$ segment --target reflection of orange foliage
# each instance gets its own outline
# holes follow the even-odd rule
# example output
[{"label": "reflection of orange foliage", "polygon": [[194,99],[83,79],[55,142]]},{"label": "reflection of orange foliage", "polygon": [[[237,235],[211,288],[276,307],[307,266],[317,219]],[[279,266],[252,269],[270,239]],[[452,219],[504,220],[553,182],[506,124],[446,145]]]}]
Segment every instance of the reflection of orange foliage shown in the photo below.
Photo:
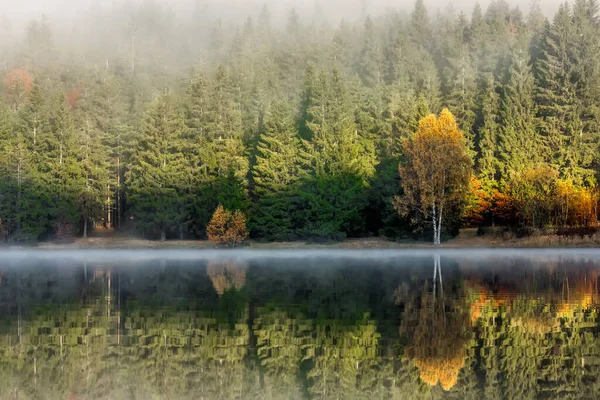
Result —
[{"label": "reflection of orange foliage", "polygon": [[465,219],[468,225],[475,226],[480,225],[484,222],[486,214],[488,213],[492,205],[490,201],[491,200],[486,192],[482,188],[480,181],[474,176],[471,177],[469,196],[469,203],[466,208],[465,213]]},{"label": "reflection of orange foliage", "polygon": [[440,357],[414,358],[413,361],[419,370],[421,380],[429,385],[434,386],[439,382],[443,389],[447,391],[456,385],[458,379],[458,375],[465,363],[464,355],[459,354],[452,357]]},{"label": "reflection of orange foliage", "polygon": [[579,309],[584,310],[588,308],[594,304],[594,290],[595,284],[594,280],[590,279],[586,276],[581,276],[576,279],[572,285],[570,285],[566,282],[563,291],[563,298],[558,307],[557,312],[557,317],[560,318],[568,315]]},{"label": "reflection of orange foliage", "polygon": [[476,297],[471,305],[470,310],[471,323],[475,323],[480,318],[483,310],[486,306],[490,305],[494,310],[498,309],[501,305],[509,303],[512,298],[514,297],[512,293],[505,288],[500,289],[497,293],[492,293],[488,290],[475,283],[467,282],[467,285],[476,293]]},{"label": "reflection of orange foliage", "polygon": [[219,261],[211,260],[207,267],[207,273],[211,279],[216,292],[220,295],[223,295],[226,290],[235,289],[239,290],[244,286],[246,277],[246,270],[247,266],[243,263],[232,261]]}]

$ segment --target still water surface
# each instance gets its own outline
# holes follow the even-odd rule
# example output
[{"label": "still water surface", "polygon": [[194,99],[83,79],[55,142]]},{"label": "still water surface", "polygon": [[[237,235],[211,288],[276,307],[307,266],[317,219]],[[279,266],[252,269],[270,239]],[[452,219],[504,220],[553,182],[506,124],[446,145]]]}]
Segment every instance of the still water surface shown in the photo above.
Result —
[{"label": "still water surface", "polygon": [[600,398],[600,376],[599,297],[600,251],[554,251],[534,252],[486,251],[450,251],[439,253],[400,251],[251,252],[129,251],[93,252],[0,252],[0,399],[450,399]]}]

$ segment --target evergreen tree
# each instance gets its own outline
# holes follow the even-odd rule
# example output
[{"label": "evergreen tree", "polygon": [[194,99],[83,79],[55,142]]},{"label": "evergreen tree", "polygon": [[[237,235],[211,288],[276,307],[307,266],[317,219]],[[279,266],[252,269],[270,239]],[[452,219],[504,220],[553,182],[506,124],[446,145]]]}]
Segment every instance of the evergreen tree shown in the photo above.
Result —
[{"label": "evergreen tree", "polygon": [[79,157],[79,143],[74,121],[71,112],[68,108],[63,93],[59,93],[49,104],[49,112],[47,118],[44,122],[39,140],[39,161],[36,173],[40,180],[41,187],[47,189],[51,199],[52,205],[48,210],[53,226],[48,228],[53,229],[55,233],[60,231],[67,235],[75,233],[80,221],[80,214],[78,208],[78,203],[84,184],[84,176]]},{"label": "evergreen tree", "polygon": [[488,77],[488,79],[482,79],[480,93],[479,97],[481,106],[478,115],[478,121],[477,144],[478,156],[476,164],[478,174],[482,182],[482,186],[489,192],[498,186],[499,172],[500,165],[498,159],[498,140],[501,128],[499,121],[500,97],[497,91],[497,86],[492,77]]},{"label": "evergreen tree", "polygon": [[570,8],[564,3],[555,16],[552,24],[545,33],[542,48],[542,54],[538,62],[536,73],[538,83],[537,87],[538,121],[551,155],[550,162],[560,170],[562,176],[571,179],[579,183],[590,182],[593,178],[593,173],[589,168],[593,158],[593,151],[591,145],[591,138],[584,128],[580,115],[582,108],[582,104],[573,81],[575,77],[570,55],[575,42],[576,31],[573,27]]},{"label": "evergreen tree", "polygon": [[455,26],[451,26],[451,31],[446,33],[447,46],[446,55],[447,65],[445,69],[445,87],[447,103],[450,109],[456,117],[460,127],[469,143],[470,147],[473,147],[474,138],[473,134],[476,116],[475,113],[475,104],[477,92],[477,83],[476,68],[473,64],[473,59],[467,42],[468,32],[468,25],[465,17],[462,13]]},{"label": "evergreen tree", "polygon": [[284,102],[273,104],[268,115],[257,148],[256,162],[252,170],[252,176],[254,184],[254,211],[252,217],[252,229],[255,235],[262,238],[277,239],[290,239],[294,233],[294,215],[297,211],[295,205],[294,192],[298,190],[297,183],[302,179],[307,167],[307,162],[302,143],[298,136],[292,111],[288,105]]},{"label": "evergreen tree", "polygon": [[381,52],[378,38],[376,37],[377,32],[373,20],[368,16],[364,26],[363,43],[359,58],[359,64],[357,69],[366,87],[373,87],[379,85],[383,79],[383,63],[381,57]]},{"label": "evergreen tree", "polygon": [[373,174],[377,163],[374,143],[357,131],[346,90],[341,80],[339,71],[333,70],[330,79],[322,72],[317,83],[307,90],[309,94],[306,113],[307,117],[306,125],[311,135],[310,146],[312,180],[306,182],[302,192],[304,212],[302,218],[303,231],[308,235],[329,238],[351,233],[360,232],[364,225],[361,212],[366,205],[366,189]]},{"label": "evergreen tree", "polygon": [[501,181],[506,184],[510,180],[513,173],[527,169],[531,166],[543,161],[544,145],[542,138],[538,134],[536,124],[536,106],[534,102],[534,86],[533,77],[524,52],[520,51],[513,55],[507,84],[502,88],[499,117],[500,128],[497,147],[499,162],[502,168]]},{"label": "evergreen tree", "polygon": [[191,178],[191,170],[187,161],[181,152],[184,128],[183,119],[175,99],[168,92],[158,98],[148,111],[143,125],[141,134],[135,147],[133,161],[128,181],[129,195],[137,228],[146,235],[153,236],[159,236],[162,241],[166,239],[168,233],[177,232],[186,215],[185,206]]},{"label": "evergreen tree", "polygon": [[411,16],[410,34],[413,41],[424,49],[428,49],[431,45],[431,37],[432,33],[431,22],[423,0],[416,0]]}]

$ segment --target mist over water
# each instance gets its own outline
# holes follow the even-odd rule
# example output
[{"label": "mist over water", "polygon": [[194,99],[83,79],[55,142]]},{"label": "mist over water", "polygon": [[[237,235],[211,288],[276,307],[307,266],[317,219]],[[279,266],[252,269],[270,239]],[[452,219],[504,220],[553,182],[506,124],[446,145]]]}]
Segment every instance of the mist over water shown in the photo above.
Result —
[{"label": "mist over water", "polygon": [[48,261],[53,262],[60,261],[76,263],[88,262],[93,263],[112,263],[133,264],[159,260],[170,261],[198,262],[220,260],[234,260],[244,262],[254,261],[258,262],[275,260],[286,261],[311,261],[315,262],[337,260],[342,264],[347,261],[358,262],[384,262],[401,267],[406,265],[406,260],[419,259],[432,259],[439,256],[457,263],[464,261],[481,263],[481,266],[508,264],[521,261],[540,263],[548,261],[557,262],[600,262],[600,249],[588,249],[422,249],[395,250],[391,249],[363,250],[331,249],[285,250],[238,249],[204,250],[176,249],[151,249],[147,250],[125,249],[98,250],[94,249],[66,250],[0,250],[0,266],[18,266],[29,263],[43,264]]}]

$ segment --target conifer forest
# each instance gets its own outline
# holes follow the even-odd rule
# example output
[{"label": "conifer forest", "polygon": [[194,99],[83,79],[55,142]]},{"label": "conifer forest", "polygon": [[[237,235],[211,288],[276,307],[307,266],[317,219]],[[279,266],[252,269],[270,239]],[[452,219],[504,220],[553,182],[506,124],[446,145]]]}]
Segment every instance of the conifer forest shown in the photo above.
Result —
[{"label": "conifer forest", "polygon": [[600,155],[600,1],[574,0],[550,14],[537,2],[515,7],[502,0],[465,11],[448,12],[429,9],[419,0],[407,11],[399,9],[350,20],[326,20],[289,11],[286,20],[274,19],[268,5],[257,8],[242,23],[208,17],[200,4],[188,16],[175,15],[164,2],[145,1],[135,5],[118,5],[80,15],[67,35],[51,18],[40,16],[21,26],[0,17],[0,241],[15,243],[88,235],[99,227],[135,232],[149,239],[204,239],[215,209],[241,227],[243,234],[262,241],[325,240],[373,236],[443,240],[456,234],[461,227],[499,226],[519,231],[596,227],[598,218]]}]

